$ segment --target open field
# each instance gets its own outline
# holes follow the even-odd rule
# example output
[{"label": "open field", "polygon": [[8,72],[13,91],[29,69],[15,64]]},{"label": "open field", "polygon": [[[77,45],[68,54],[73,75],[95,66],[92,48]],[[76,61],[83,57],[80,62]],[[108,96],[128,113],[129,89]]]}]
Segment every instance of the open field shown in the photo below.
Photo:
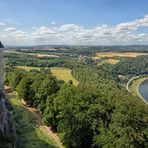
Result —
[{"label": "open field", "polygon": [[21,54],[23,53],[13,50],[4,50],[4,53],[12,53]]},{"label": "open field", "polygon": [[32,53],[20,52],[12,50],[13,51],[7,50],[5,50],[4,53],[11,53],[22,54],[35,56],[40,57],[44,57],[55,58],[59,58],[60,56],[52,54],[46,54]]},{"label": "open field", "polygon": [[107,59],[103,61],[103,62],[111,64],[118,64],[116,63],[120,62],[120,60],[112,59]]},{"label": "open field", "polygon": [[[72,80],[72,81],[75,86],[78,86],[79,82],[72,76],[71,71],[70,69],[66,68],[56,67],[52,67],[54,68],[50,68],[52,73],[53,73],[53,74],[57,79],[62,80],[67,83],[68,82],[70,81],[68,80]],[[27,71],[34,70],[40,70],[40,68],[38,67],[24,66],[16,66],[17,68],[22,69]]]},{"label": "open field", "polygon": [[99,52],[101,53],[96,53],[96,56],[99,57],[116,57],[114,56],[123,57],[135,57],[143,55],[148,55],[148,53],[144,53],[134,52],[125,52],[121,53],[115,52]]},{"label": "open field", "polygon": [[45,54],[38,54],[37,54],[32,53],[28,55],[31,55],[39,57],[44,57],[55,58],[59,58],[59,56],[57,55]]},{"label": "open field", "polygon": [[46,133],[43,129],[41,124],[40,126],[37,120],[37,119],[32,112],[31,112],[24,106],[23,105],[21,101],[18,97],[17,93],[13,92],[14,93],[7,94],[7,97],[13,106],[14,108],[14,119],[16,124],[17,136],[18,142],[17,146],[19,147],[30,148],[38,148],[36,147],[45,148],[54,148],[59,147],[54,142],[53,138],[48,135],[48,133]]},{"label": "open field", "polygon": [[73,84],[76,86],[78,86],[79,82],[72,76],[71,71],[71,70],[67,68],[54,67],[50,69],[52,70],[51,71],[56,78],[57,76],[57,79],[62,80],[65,82],[69,82],[67,81],[72,80]]},{"label": "open field", "polygon": [[15,66],[19,69],[26,70],[26,71],[35,70],[40,70],[40,68],[38,67],[25,66]]}]

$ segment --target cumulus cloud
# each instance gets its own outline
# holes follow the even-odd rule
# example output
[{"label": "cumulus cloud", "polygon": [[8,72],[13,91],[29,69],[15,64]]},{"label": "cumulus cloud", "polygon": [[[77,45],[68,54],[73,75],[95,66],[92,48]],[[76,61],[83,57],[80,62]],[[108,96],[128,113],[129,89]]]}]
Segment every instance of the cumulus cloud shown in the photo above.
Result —
[{"label": "cumulus cloud", "polygon": [[6,28],[5,31],[15,32],[17,29],[12,27],[8,27],[10,28]]},{"label": "cumulus cloud", "polygon": [[[28,44],[73,44],[82,45],[86,44],[91,45],[103,45],[124,44],[144,44],[148,42],[148,36],[147,32],[135,31],[141,28],[139,27],[148,27],[148,15],[145,16],[145,17],[141,19],[137,19],[133,21],[118,24],[115,26],[110,26],[106,24],[101,25],[93,28],[88,28],[75,24],[65,24],[58,26],[59,25],[54,26],[46,27],[48,26],[33,27],[32,32],[25,32],[12,27],[7,28],[5,29],[6,33],[3,37],[4,38],[9,41],[8,42],[13,40],[13,43]],[[57,23],[53,23],[51,24],[55,24]]]},{"label": "cumulus cloud", "polygon": [[0,22],[0,26],[6,26],[6,24],[2,22]]},{"label": "cumulus cloud", "polygon": [[54,30],[44,26],[40,26],[42,27],[36,28],[36,31],[31,34],[35,35],[44,35],[55,34],[55,31]]},{"label": "cumulus cloud", "polygon": [[54,30],[57,31],[71,31],[69,30],[78,31],[82,29],[82,27],[81,26],[73,24],[66,24],[56,27],[54,27]]},{"label": "cumulus cloud", "polygon": [[148,15],[147,15],[142,19],[138,19],[134,21],[123,23],[120,24],[116,26],[116,29],[121,30],[126,30],[124,29],[132,30],[136,30],[140,27],[148,27]]}]

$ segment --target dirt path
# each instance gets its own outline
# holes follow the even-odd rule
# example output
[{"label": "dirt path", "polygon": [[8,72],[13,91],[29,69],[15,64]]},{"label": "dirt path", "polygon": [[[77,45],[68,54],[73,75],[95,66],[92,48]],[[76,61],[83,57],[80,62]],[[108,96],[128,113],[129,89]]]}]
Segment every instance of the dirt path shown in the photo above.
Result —
[{"label": "dirt path", "polygon": [[49,128],[51,127],[46,126],[44,122],[42,121],[40,113],[34,108],[28,106],[24,100],[20,101],[22,102],[22,106],[29,111],[30,111],[35,118],[39,126],[42,130],[47,135],[54,140],[58,147],[60,148],[64,148],[64,147],[60,140],[59,136],[55,133],[53,133],[51,129]]}]

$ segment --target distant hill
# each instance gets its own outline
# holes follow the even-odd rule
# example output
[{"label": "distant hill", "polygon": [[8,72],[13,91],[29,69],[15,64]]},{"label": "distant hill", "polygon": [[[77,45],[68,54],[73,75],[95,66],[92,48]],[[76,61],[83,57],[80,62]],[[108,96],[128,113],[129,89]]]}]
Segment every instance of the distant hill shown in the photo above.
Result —
[{"label": "distant hill", "polygon": [[31,52],[40,52],[38,51],[45,52],[49,52],[50,49],[50,52],[58,52],[74,54],[79,55],[91,55],[96,53],[97,52],[148,52],[148,45],[136,45],[120,46],[121,45],[115,46],[78,46],[62,45],[39,45],[37,46],[18,46],[14,47],[7,46],[6,49],[11,49],[11,48],[24,51],[26,50],[28,53],[29,49]]}]

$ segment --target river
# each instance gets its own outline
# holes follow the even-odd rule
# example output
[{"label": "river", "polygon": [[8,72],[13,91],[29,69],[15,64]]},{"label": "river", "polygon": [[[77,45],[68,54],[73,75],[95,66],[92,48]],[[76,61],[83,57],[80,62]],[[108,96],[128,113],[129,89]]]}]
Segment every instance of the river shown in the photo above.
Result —
[{"label": "river", "polygon": [[138,90],[142,97],[148,102],[148,80],[146,80],[140,84]]}]

